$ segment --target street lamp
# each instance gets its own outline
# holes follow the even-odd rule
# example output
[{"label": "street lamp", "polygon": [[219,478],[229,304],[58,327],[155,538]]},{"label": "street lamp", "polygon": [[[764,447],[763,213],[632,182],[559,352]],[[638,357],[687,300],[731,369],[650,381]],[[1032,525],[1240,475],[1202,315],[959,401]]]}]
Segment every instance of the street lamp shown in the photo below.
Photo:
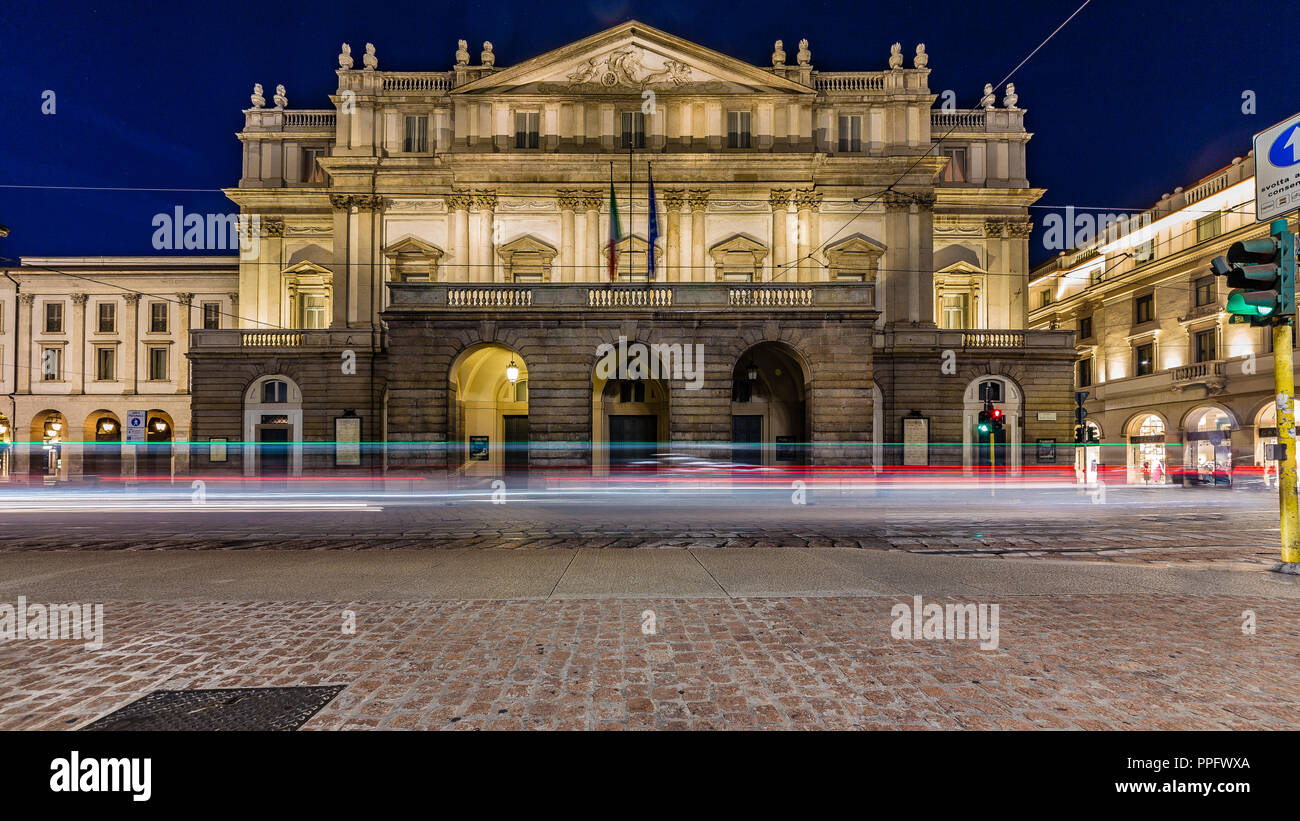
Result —
[{"label": "street lamp", "polygon": [[162,433],[166,431],[168,426],[165,420],[161,419],[156,419],[154,422],[154,428],[158,433]]},{"label": "street lamp", "polygon": [[748,381],[753,382],[757,381],[758,377],[758,369],[751,359],[747,369],[747,377]]},{"label": "street lamp", "polygon": [[513,385],[518,381],[520,373],[519,367],[516,364],[512,356],[509,364],[506,369],[506,379]]}]

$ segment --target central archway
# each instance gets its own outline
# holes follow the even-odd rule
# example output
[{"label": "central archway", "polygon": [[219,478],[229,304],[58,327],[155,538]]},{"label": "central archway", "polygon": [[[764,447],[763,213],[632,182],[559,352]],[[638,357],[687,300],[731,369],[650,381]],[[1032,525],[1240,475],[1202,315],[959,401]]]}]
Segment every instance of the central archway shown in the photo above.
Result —
[{"label": "central archway", "polygon": [[498,343],[484,343],[467,348],[454,361],[449,372],[449,384],[451,440],[456,446],[449,455],[449,469],[470,476],[492,476],[526,472],[529,464],[528,371],[524,359],[517,351]]},{"label": "central archway", "polygon": [[672,346],[656,346],[620,337],[617,342],[599,346],[592,376],[592,465],[595,476],[623,471],[654,472],[657,468],[657,454],[662,453],[668,440],[669,408],[670,394],[668,380],[672,375]]},{"label": "central archway", "polygon": [[809,464],[809,415],[807,411],[807,374],[794,353],[781,343],[763,342],[748,348],[738,359],[732,371],[732,461],[737,464],[798,466]]}]

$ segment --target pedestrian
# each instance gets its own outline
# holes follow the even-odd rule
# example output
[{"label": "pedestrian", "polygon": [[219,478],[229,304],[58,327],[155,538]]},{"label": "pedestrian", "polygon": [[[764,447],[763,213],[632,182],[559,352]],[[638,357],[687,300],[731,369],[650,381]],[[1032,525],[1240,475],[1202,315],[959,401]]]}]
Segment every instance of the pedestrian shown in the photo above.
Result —
[{"label": "pedestrian", "polygon": [[1157,461],[1154,471],[1153,479],[1156,484],[1161,484],[1164,476],[1164,466],[1162,461]]},{"label": "pedestrian", "polygon": [[1149,485],[1151,480],[1151,470],[1150,461],[1145,461],[1142,466],[1142,475],[1144,484]]}]

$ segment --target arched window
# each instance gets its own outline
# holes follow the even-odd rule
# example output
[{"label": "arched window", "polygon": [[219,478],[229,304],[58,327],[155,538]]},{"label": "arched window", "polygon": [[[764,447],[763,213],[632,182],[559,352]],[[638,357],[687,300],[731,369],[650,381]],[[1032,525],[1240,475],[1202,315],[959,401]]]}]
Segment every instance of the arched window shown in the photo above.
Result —
[{"label": "arched window", "polygon": [[288,386],[286,382],[282,380],[269,380],[263,383],[262,400],[263,403],[284,403],[288,401]]}]

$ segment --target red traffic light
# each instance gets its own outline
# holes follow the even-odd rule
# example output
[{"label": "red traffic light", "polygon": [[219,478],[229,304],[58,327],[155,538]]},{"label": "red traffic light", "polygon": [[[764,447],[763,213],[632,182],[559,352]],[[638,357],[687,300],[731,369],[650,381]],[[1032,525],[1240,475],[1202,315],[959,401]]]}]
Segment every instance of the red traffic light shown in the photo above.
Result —
[{"label": "red traffic light", "polygon": [[1003,412],[999,409],[994,408],[991,412],[991,416],[992,420],[997,421],[1001,421],[1003,418]]}]

